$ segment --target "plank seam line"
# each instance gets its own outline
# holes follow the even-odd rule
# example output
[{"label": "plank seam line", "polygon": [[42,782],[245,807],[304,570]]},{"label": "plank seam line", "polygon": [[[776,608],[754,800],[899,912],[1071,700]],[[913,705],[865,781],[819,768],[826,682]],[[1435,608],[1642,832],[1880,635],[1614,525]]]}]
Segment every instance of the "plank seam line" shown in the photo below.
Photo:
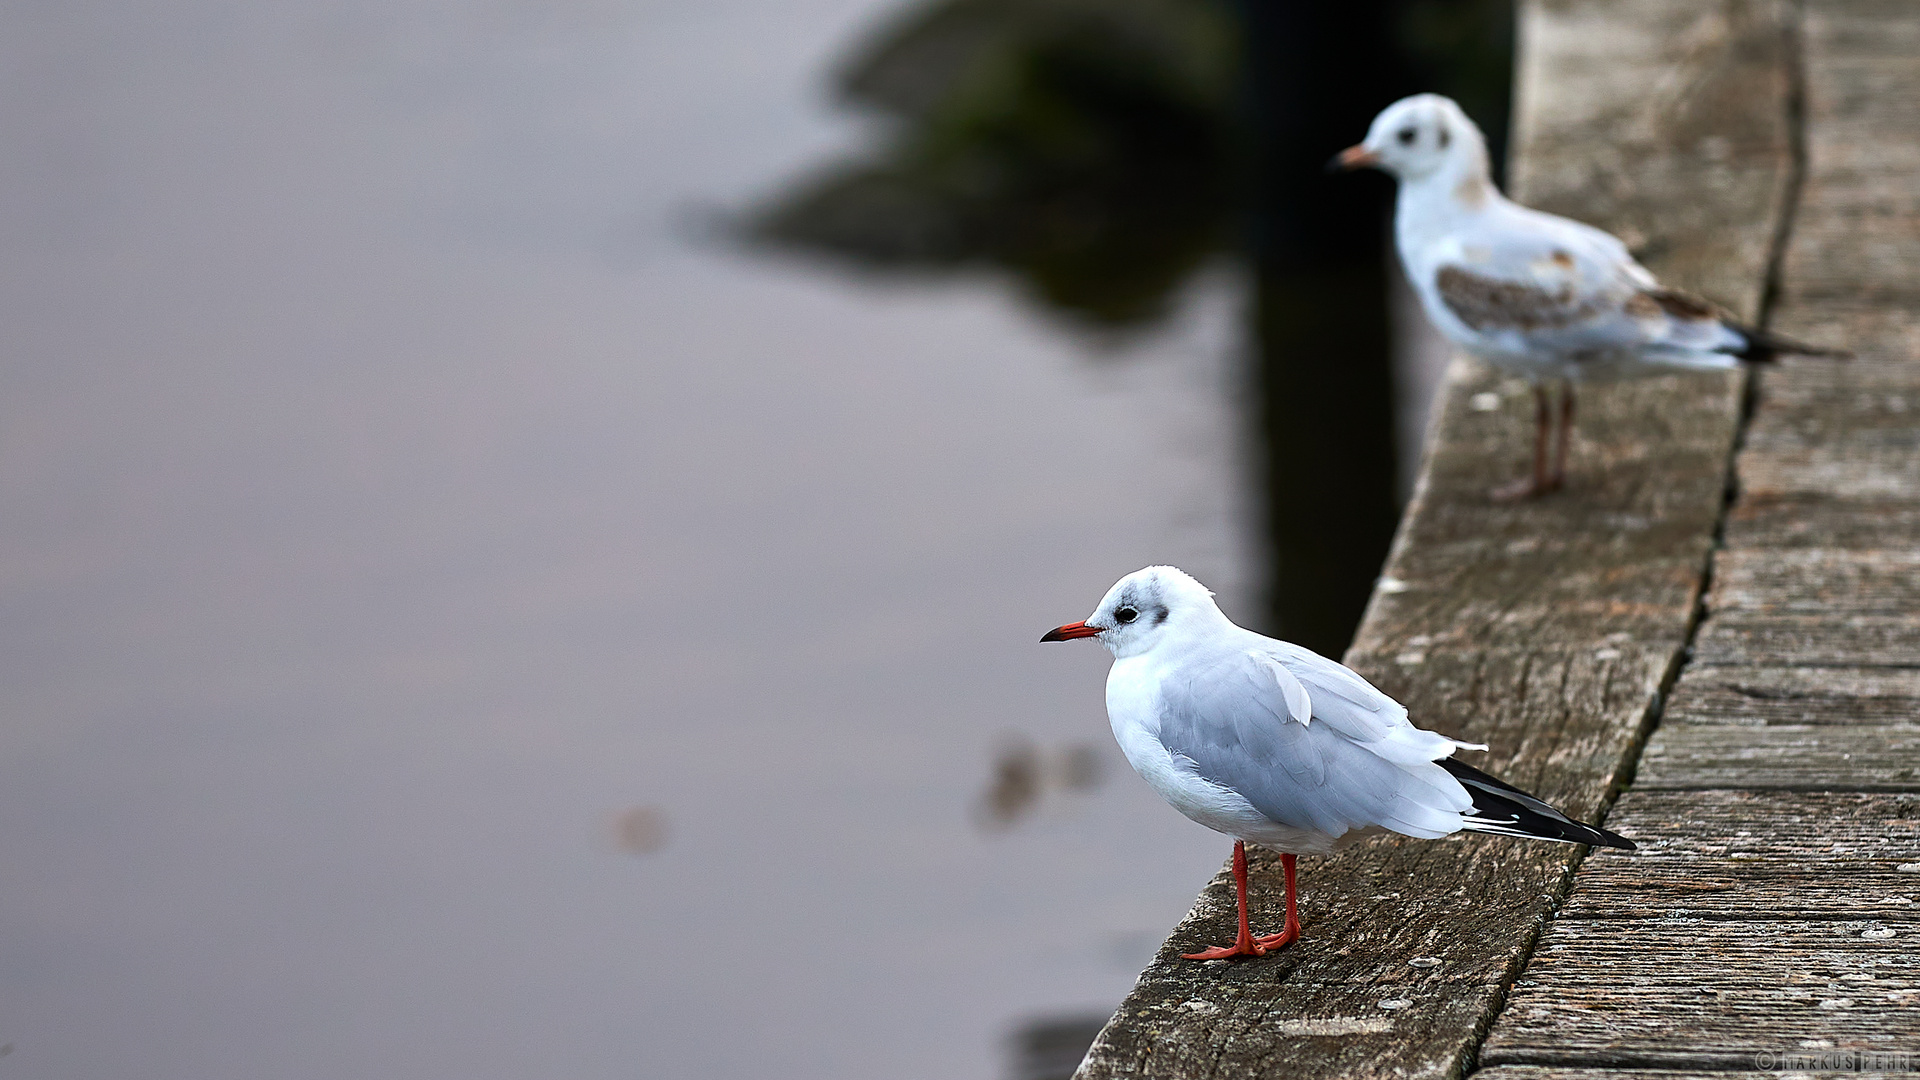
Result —
[{"label": "plank seam line", "polygon": [[1659,783],[1636,789],[1643,792],[1677,792],[1700,793],[1714,792],[1745,793],[1837,794],[1880,794],[1895,795],[1920,793],[1920,783],[1894,783],[1841,786],[1830,784],[1797,784],[1789,782],[1756,782],[1746,783],[1691,784]]},{"label": "plank seam line", "polygon": [[[1768,670],[1788,671],[1799,670],[1852,670],[1875,671],[1905,671],[1920,670],[1920,664],[1908,663],[1881,663],[1863,662],[1854,660],[1827,662],[1797,660],[1790,664],[1766,665]],[[1760,665],[1754,664],[1752,657],[1735,662],[1709,661],[1693,662],[1687,666],[1702,670],[1753,668]],[[1763,700],[1813,700],[1810,698],[1761,698]],[[1756,698],[1760,695],[1744,695]]]},{"label": "plank seam line", "polygon": [[[1715,558],[1726,546],[1726,528],[1739,495],[1738,458],[1745,445],[1759,399],[1758,380],[1751,371],[1744,371],[1734,435],[1728,448],[1721,504],[1699,578],[1699,589],[1680,647],[1676,649],[1633,738],[1625,749],[1613,784],[1597,809],[1595,821],[1603,824],[1619,797],[1631,784],[1647,743],[1658,729],[1674,687],[1692,657],[1702,624],[1709,616],[1708,600],[1713,583]],[[1808,164],[1806,120],[1806,83],[1804,42],[1805,0],[1788,0],[1782,33],[1786,87],[1783,107],[1787,146],[1786,172],[1756,313],[1756,324],[1767,327],[1777,307],[1782,288],[1782,276]],[[1512,988],[1534,957],[1545,934],[1573,893],[1579,871],[1590,852],[1578,849],[1568,861],[1545,914],[1512,958],[1507,975],[1462,1053],[1459,1076],[1466,1077],[1480,1070],[1480,1049],[1505,1010]],[[1554,1064],[1594,1063],[1603,1059],[1570,1055]],[[1717,1070],[1751,1066],[1750,1060],[1742,1066],[1727,1063],[1702,1067]]]},{"label": "plank seam line", "polygon": [[1516,1049],[1504,1051],[1499,1067],[1544,1067],[1615,1070],[1628,1069],[1694,1072],[1726,1072],[1751,1074],[1754,1070],[1752,1051],[1675,1051],[1668,1054],[1624,1051],[1604,1051],[1587,1055],[1576,1055],[1533,1049]]},{"label": "plank seam line", "polygon": [[[1789,0],[1785,7],[1788,14],[1782,36],[1787,82],[1784,106],[1787,141],[1788,167],[1783,187],[1780,215],[1770,242],[1764,282],[1756,321],[1761,328],[1769,328],[1780,301],[1783,288],[1784,268],[1810,163],[1806,125],[1807,107],[1807,74],[1805,58],[1805,36],[1806,0]],[[1748,379],[1748,414],[1743,418],[1738,440],[1744,444],[1747,421],[1757,394],[1753,389],[1755,380]]]},{"label": "plank seam line", "polygon": [[[1623,924],[1644,925],[1651,922],[1669,926],[1713,923],[1722,924],[1752,924],[1778,927],[1779,921],[1753,913],[1731,914],[1697,912],[1680,919],[1648,919],[1629,916],[1607,916],[1580,914],[1563,917],[1571,924]],[[1856,911],[1839,914],[1816,914],[1796,913],[1792,922],[1797,924],[1826,925],[1859,924],[1887,924],[1906,925],[1920,920],[1920,916],[1907,911],[1872,913]]]}]

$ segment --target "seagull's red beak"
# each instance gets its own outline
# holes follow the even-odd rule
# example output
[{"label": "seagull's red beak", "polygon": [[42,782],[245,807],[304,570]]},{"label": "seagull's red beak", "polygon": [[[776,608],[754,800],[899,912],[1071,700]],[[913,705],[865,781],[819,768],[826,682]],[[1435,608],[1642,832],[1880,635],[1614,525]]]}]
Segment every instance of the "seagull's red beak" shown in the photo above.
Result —
[{"label": "seagull's red beak", "polygon": [[1044,642],[1054,642],[1093,637],[1102,632],[1100,628],[1090,626],[1083,621],[1063,625],[1047,632],[1040,640]]},{"label": "seagull's red beak", "polygon": [[1348,171],[1364,167],[1378,166],[1380,162],[1378,155],[1363,145],[1355,145],[1342,151],[1329,162],[1329,171]]}]

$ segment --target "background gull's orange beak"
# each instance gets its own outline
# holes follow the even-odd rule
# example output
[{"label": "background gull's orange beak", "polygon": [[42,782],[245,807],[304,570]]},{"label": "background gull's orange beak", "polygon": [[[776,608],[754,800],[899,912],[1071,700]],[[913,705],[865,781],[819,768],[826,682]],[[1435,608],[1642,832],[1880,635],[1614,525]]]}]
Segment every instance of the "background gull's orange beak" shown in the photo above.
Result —
[{"label": "background gull's orange beak", "polygon": [[1362,145],[1355,145],[1342,151],[1329,162],[1329,171],[1346,171],[1364,167],[1379,165],[1379,156]]},{"label": "background gull's orange beak", "polygon": [[1083,621],[1066,624],[1049,631],[1039,640],[1043,642],[1053,642],[1092,637],[1102,632],[1100,628],[1092,627]]}]

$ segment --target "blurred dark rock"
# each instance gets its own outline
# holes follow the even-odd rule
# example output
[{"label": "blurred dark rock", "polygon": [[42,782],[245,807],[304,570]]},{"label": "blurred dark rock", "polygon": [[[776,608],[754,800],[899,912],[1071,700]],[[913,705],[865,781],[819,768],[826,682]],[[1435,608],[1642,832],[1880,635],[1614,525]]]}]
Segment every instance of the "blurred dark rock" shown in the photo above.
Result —
[{"label": "blurred dark rock", "polygon": [[1095,791],[1105,781],[1107,758],[1101,747],[1091,743],[1078,743],[1063,748],[1058,756],[1055,772],[1057,783],[1063,790],[1080,792]]},{"label": "blurred dark rock", "polygon": [[976,819],[983,828],[996,831],[1008,828],[1035,809],[1042,793],[1043,778],[1039,753],[1031,743],[1023,740],[1015,740],[1004,745],[997,755],[988,785],[978,804]]},{"label": "blurred dark rock", "polygon": [[616,845],[623,852],[635,855],[653,854],[664,848],[669,840],[668,818],[664,810],[655,806],[637,806],[622,812],[614,819],[612,829]]},{"label": "blurred dark rock", "polygon": [[1006,741],[996,753],[987,784],[975,807],[975,822],[987,831],[1004,831],[1038,810],[1048,790],[1082,795],[1098,789],[1106,778],[1109,753],[1103,745],[1091,742],[1072,743],[1044,754],[1034,743],[1019,736]]},{"label": "blurred dark rock", "polygon": [[1011,1080],[1069,1080],[1107,1020],[1106,1015],[1046,1018],[1026,1022],[1016,1029],[1009,1040],[1011,1065],[1008,1075]]},{"label": "blurred dark rock", "polygon": [[755,215],[749,231],[763,241],[820,252],[869,268],[990,267],[1009,272],[1048,307],[1097,325],[1128,325],[1155,319],[1196,266],[1226,247],[1238,197],[1234,118],[1234,38],[1226,11],[1208,0],[949,0],[899,19],[860,51],[839,80],[843,96],[891,121],[878,149],[859,160],[839,163],[801,184]]}]

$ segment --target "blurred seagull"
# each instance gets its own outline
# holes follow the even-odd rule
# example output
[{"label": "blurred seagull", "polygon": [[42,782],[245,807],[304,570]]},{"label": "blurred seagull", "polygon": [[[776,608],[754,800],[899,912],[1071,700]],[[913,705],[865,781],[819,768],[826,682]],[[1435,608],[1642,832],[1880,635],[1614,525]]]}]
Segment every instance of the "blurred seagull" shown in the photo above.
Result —
[{"label": "blurred seagull", "polygon": [[[1463,350],[1499,368],[1524,376],[1534,387],[1537,431],[1532,477],[1494,491],[1497,498],[1541,495],[1563,486],[1576,381],[1640,376],[1675,369],[1729,369],[1742,360],[1764,362],[1783,352],[1844,357],[1844,352],[1820,349],[1738,323],[1713,303],[1661,286],[1615,236],[1579,222],[1523,207],[1504,197],[1491,181],[1484,137],[1454,101],[1442,96],[1424,93],[1395,102],[1377,116],[1363,143],[1341,152],[1330,165],[1335,168],[1378,167],[1399,179],[1395,239],[1404,268],[1432,323]],[[1557,448],[1549,468],[1550,380],[1563,382]]]},{"label": "blurred seagull", "polygon": [[[1114,735],[1132,766],[1172,805],[1194,821],[1235,838],[1233,867],[1239,907],[1235,943],[1183,956],[1203,960],[1263,955],[1300,937],[1294,872],[1296,854],[1329,852],[1348,833],[1380,827],[1423,839],[1467,831],[1632,849],[1633,843],[1611,832],[1574,821],[1540,800],[1450,757],[1457,749],[1486,749],[1414,727],[1403,707],[1350,669],[1303,648],[1237,627],[1218,609],[1209,590],[1178,568],[1154,565],[1119,580],[1088,619],[1049,630],[1042,642],[1096,637],[1115,657],[1107,682],[1107,706]],[[1248,921],[1246,841],[1280,851],[1286,886],[1286,926],[1277,934],[1255,937]]]}]

